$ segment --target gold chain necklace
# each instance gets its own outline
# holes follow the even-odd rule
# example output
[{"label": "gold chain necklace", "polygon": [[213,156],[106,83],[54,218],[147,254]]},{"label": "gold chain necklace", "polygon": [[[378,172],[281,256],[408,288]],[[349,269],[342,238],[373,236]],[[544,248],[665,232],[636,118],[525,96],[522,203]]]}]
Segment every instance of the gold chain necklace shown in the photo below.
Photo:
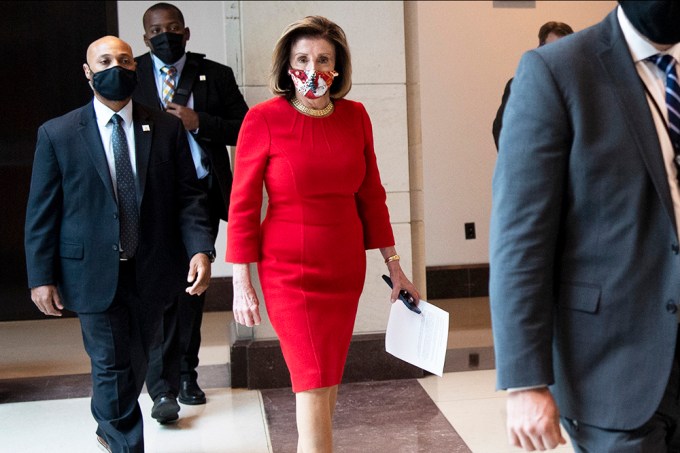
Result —
[{"label": "gold chain necklace", "polygon": [[334,110],[334,105],[331,100],[328,105],[322,109],[316,109],[305,106],[299,99],[293,98],[290,102],[293,107],[301,113],[313,117],[325,117],[331,114]]}]

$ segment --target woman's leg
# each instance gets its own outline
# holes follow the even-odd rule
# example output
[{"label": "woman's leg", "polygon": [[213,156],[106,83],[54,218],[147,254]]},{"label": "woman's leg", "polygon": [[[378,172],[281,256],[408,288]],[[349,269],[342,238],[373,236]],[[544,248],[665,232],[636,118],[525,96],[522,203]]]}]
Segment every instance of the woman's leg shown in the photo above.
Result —
[{"label": "woman's leg", "polygon": [[331,423],[334,415],[334,412],[337,400],[338,386],[336,385],[337,386],[330,387],[329,404]]},{"label": "woman's leg", "polygon": [[332,416],[337,395],[337,386],[321,388],[296,393],[296,414],[298,433],[298,453],[332,453]]}]

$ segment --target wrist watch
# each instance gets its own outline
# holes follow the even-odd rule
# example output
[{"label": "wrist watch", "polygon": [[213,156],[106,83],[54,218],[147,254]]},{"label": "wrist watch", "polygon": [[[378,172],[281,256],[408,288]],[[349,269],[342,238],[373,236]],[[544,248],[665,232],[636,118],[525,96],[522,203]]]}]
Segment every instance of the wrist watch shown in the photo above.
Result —
[{"label": "wrist watch", "polygon": [[216,258],[215,252],[211,251],[205,251],[203,252],[199,252],[208,256],[210,263],[214,263],[214,262]]}]

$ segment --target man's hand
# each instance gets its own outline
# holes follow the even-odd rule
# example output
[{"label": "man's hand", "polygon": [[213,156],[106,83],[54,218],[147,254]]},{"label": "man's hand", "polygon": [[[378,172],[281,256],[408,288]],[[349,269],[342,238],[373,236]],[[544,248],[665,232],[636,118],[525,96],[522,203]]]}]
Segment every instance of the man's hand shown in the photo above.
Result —
[{"label": "man's hand", "polygon": [[46,285],[40,286],[31,289],[31,298],[40,311],[46,315],[53,316],[62,316],[61,310],[65,309],[61,302],[56,286],[52,285]]},{"label": "man's hand", "polygon": [[192,257],[189,268],[189,272],[187,278],[187,282],[191,283],[193,282],[192,286],[186,288],[186,292],[191,295],[201,295],[209,286],[211,274],[211,264],[208,256],[204,253],[197,253]]},{"label": "man's hand", "polygon": [[181,119],[185,129],[189,131],[194,131],[199,128],[199,117],[197,113],[192,109],[172,102],[167,103],[166,111],[180,119]]},{"label": "man's hand", "polygon": [[546,388],[531,389],[509,392],[507,400],[507,430],[509,443],[515,446],[523,448],[528,451],[552,449],[566,442],[561,433],[558,408],[550,391]]}]

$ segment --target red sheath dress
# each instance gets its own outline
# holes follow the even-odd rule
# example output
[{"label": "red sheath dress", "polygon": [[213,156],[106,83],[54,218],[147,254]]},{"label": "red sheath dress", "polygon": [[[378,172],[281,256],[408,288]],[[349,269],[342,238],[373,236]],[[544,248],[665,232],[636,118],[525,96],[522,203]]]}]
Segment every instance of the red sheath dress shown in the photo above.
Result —
[{"label": "red sheath dress", "polygon": [[[299,112],[280,96],[251,108],[245,118],[238,138],[228,224],[227,261],[234,263],[257,262],[267,312],[278,336],[291,377],[294,392],[340,384],[352,333],[359,299],[365,279],[366,260],[365,249],[386,247],[394,245],[384,189],[380,181],[374,150],[371,123],[363,104],[347,100],[336,100],[334,113],[326,117],[309,117]],[[263,181],[270,198],[265,219],[260,223]]]}]

